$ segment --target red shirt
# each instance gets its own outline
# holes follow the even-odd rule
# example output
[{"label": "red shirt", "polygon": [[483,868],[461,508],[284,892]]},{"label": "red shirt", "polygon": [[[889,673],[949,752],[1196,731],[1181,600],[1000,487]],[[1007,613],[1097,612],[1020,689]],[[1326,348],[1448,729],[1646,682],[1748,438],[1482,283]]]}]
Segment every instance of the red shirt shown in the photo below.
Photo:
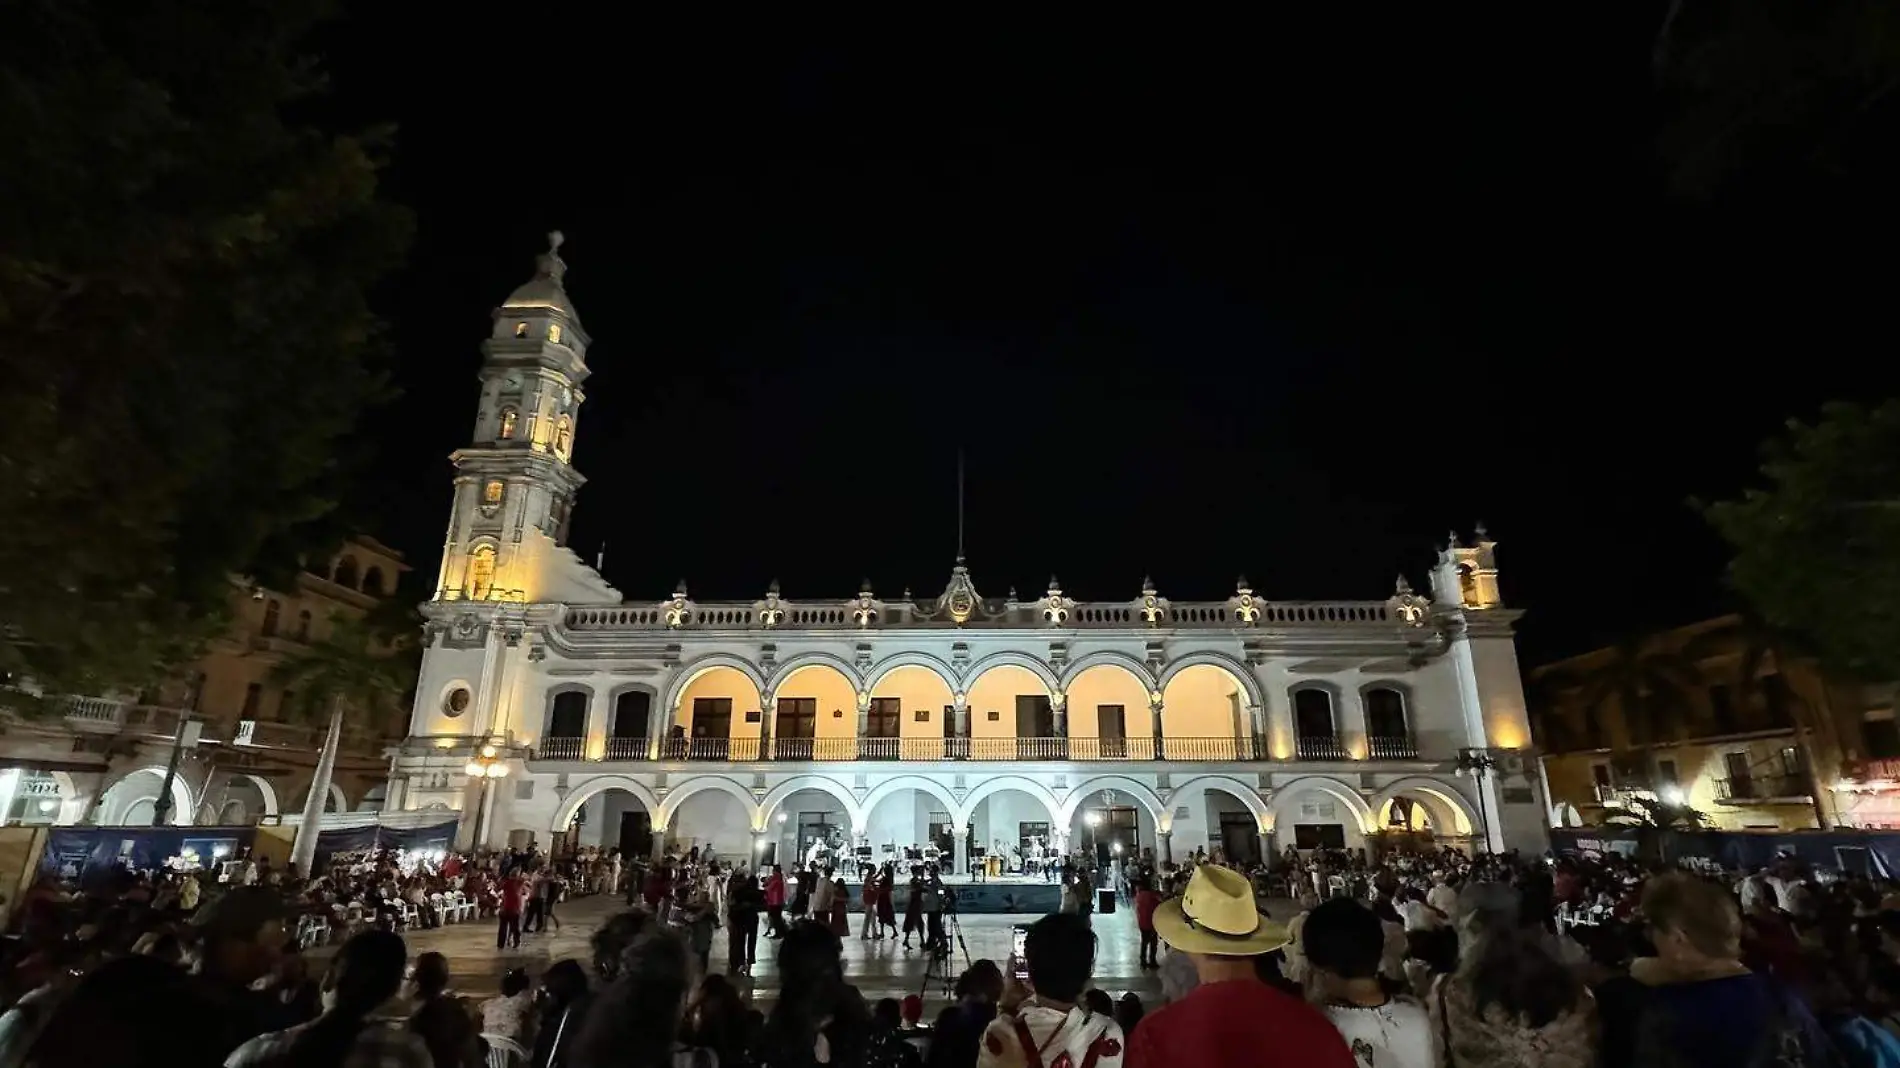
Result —
[{"label": "red shirt", "polygon": [[1145,1016],[1129,1042],[1125,1068],[1172,1068],[1183,1065],[1246,1065],[1250,1068],[1355,1068],[1355,1058],[1337,1030],[1314,1008],[1257,980],[1236,980],[1198,986],[1184,998]]},{"label": "red shirt", "polygon": [[1135,898],[1136,917],[1139,931],[1146,933],[1154,930],[1153,917],[1155,911],[1162,899],[1160,894],[1154,890],[1144,889],[1136,893]]},{"label": "red shirt", "polygon": [[523,908],[523,883],[518,877],[510,876],[500,883],[500,905],[499,912],[503,914],[520,914]]}]

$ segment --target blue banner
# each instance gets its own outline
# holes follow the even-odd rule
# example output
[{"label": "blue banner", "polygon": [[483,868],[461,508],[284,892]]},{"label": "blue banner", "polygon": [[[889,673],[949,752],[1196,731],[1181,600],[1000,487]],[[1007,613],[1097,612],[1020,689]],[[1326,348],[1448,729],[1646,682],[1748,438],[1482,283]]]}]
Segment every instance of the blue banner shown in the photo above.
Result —
[{"label": "blue banner", "polygon": [[1734,831],[1659,831],[1628,827],[1555,828],[1550,832],[1554,850],[1563,852],[1632,854],[1650,842],[1670,861],[1691,857],[1704,858],[1729,869],[1748,870],[1772,864],[1779,856],[1789,856],[1814,867],[1835,868],[1876,878],[1888,878],[1900,870],[1900,832],[1823,831],[1756,832]]},{"label": "blue banner", "polygon": [[206,868],[252,844],[256,832],[253,826],[236,827],[119,827],[63,828],[50,831],[40,861],[40,869],[88,889],[101,877],[122,866],[135,871],[159,867],[169,858],[190,851],[196,853]]}]

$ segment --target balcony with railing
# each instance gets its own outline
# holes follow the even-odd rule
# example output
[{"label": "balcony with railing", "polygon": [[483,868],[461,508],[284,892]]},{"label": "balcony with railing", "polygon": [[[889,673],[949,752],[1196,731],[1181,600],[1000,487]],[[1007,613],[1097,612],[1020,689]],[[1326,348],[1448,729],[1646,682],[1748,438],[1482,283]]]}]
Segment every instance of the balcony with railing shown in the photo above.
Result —
[{"label": "balcony with railing", "polygon": [[1367,754],[1369,759],[1378,760],[1415,760],[1419,758],[1419,752],[1416,740],[1410,736],[1396,735],[1372,735],[1367,738]]},{"label": "balcony with railing", "polygon": [[1811,788],[1807,776],[1798,774],[1765,774],[1742,777],[1722,778],[1714,781],[1716,800],[1722,802],[1785,801],[1793,803],[1808,803],[1811,799]]},{"label": "balcony with railing", "polygon": [[1296,736],[1295,751],[1297,759],[1305,761],[1346,761],[1352,759],[1337,732],[1328,734],[1301,734]]},{"label": "balcony with railing", "polygon": [[[996,761],[1087,761],[1263,762],[1275,760],[1264,738],[1252,737],[976,737],[846,737],[704,738],[671,737],[661,741],[656,751],[658,760],[691,762]],[[589,757],[582,738],[549,738],[533,749],[531,760],[649,761],[656,758],[644,738],[608,738],[600,758]],[[1336,737],[1303,738],[1296,757],[1302,760],[1351,760],[1350,754]],[[1394,745],[1386,749],[1397,754],[1411,753],[1410,747]],[[1392,756],[1378,759],[1411,759],[1415,756]]]}]

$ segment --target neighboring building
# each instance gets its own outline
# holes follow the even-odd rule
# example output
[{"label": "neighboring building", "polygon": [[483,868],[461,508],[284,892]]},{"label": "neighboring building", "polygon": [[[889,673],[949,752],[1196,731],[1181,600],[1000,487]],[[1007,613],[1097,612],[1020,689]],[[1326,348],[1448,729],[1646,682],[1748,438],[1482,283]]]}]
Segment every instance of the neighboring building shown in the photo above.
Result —
[{"label": "neighboring building", "polygon": [[[357,537],[320,570],[301,573],[295,591],[272,591],[234,584],[232,628],[176,679],[131,699],[71,698],[59,702],[51,715],[8,722],[0,745],[0,800],[10,822],[150,826],[180,724],[189,719],[166,820],[170,824],[244,825],[268,816],[300,816],[323,738],[323,727],[284,722],[285,695],[269,681],[273,666],[307,642],[324,638],[334,618],[360,618],[382,599],[392,595],[405,565],[399,553],[369,538]],[[380,810],[388,768],[385,745],[400,724],[350,724],[346,729],[325,811]]]},{"label": "neighboring building", "polygon": [[[981,597],[960,560],[940,596],[793,600],[774,587],[752,602],[696,602],[684,587],[659,602],[628,602],[563,544],[580,477],[571,465],[589,342],[562,283],[566,265],[551,248],[536,275],[494,312],[472,441],[454,454],[456,488],[435,598],[424,606],[427,640],[409,738],[392,769],[391,806],[462,811],[465,841],[615,844],[641,853],[671,843],[784,856],[816,835],[852,835],[865,847],[935,845],[965,862],[972,850],[1080,838],[1180,856],[1200,846],[1242,857],[1289,845],[1356,847],[1395,825],[1460,840],[1487,833],[1492,844],[1543,849],[1546,831],[1508,611],[1499,599],[1492,541],[1441,551],[1429,602],[1403,584],[1386,600],[1272,603],[1241,584],[1231,598],[1171,603],[1148,585],[1125,601],[1076,603],[1055,584],[1030,599]],[[1473,778],[1454,770],[1474,750],[1492,757]]]},{"label": "neighboring building", "polygon": [[[1900,733],[1895,730],[1892,686],[1872,687],[1824,677],[1810,660],[1789,655],[1770,637],[1736,616],[1724,616],[1538,667],[1528,674],[1535,726],[1557,824],[1597,825],[1626,810],[1634,796],[1679,801],[1703,813],[1714,828],[1779,830],[1832,826],[1900,826],[1900,804],[1890,803],[1891,782],[1879,783],[1880,766],[1862,771],[1869,757],[1900,757]],[[1871,780],[1861,787],[1844,780],[1863,773]]]}]

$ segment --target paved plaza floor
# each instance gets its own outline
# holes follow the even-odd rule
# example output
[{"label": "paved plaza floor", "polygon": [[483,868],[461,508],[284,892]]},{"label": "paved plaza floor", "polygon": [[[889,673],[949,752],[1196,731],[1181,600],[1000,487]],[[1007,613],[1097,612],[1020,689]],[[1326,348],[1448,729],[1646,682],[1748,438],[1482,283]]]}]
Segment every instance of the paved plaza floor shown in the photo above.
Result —
[{"label": "paved plaza floor", "polygon": [[[559,910],[561,929],[523,937],[520,950],[496,951],[494,921],[474,921],[406,934],[411,954],[438,951],[449,957],[455,990],[465,996],[481,997],[496,993],[501,974],[520,967],[537,976],[555,961],[566,958],[590,961],[589,939],[604,920],[625,907],[619,899],[595,896],[564,903]],[[929,959],[920,949],[902,950],[902,938],[862,941],[855,930],[861,917],[853,913],[854,932],[843,940],[846,977],[870,999],[919,992],[924,984]],[[1139,969],[1139,940],[1131,907],[1092,918],[1098,941],[1094,984],[1116,996],[1131,989],[1150,1002],[1160,994],[1155,972]],[[971,960],[989,958],[1004,966],[1011,952],[1013,926],[1033,922],[1036,916],[971,915],[960,918],[961,947],[955,947],[951,978]],[[777,993],[776,943],[761,936],[752,982],[738,981],[756,1002],[771,1001]],[[715,935],[711,956],[711,970],[725,972],[728,958],[728,932],[722,927]],[[942,1001],[942,983],[933,978],[927,1000],[933,1007]],[[322,947],[309,954],[315,959],[328,958],[334,947]]]}]

